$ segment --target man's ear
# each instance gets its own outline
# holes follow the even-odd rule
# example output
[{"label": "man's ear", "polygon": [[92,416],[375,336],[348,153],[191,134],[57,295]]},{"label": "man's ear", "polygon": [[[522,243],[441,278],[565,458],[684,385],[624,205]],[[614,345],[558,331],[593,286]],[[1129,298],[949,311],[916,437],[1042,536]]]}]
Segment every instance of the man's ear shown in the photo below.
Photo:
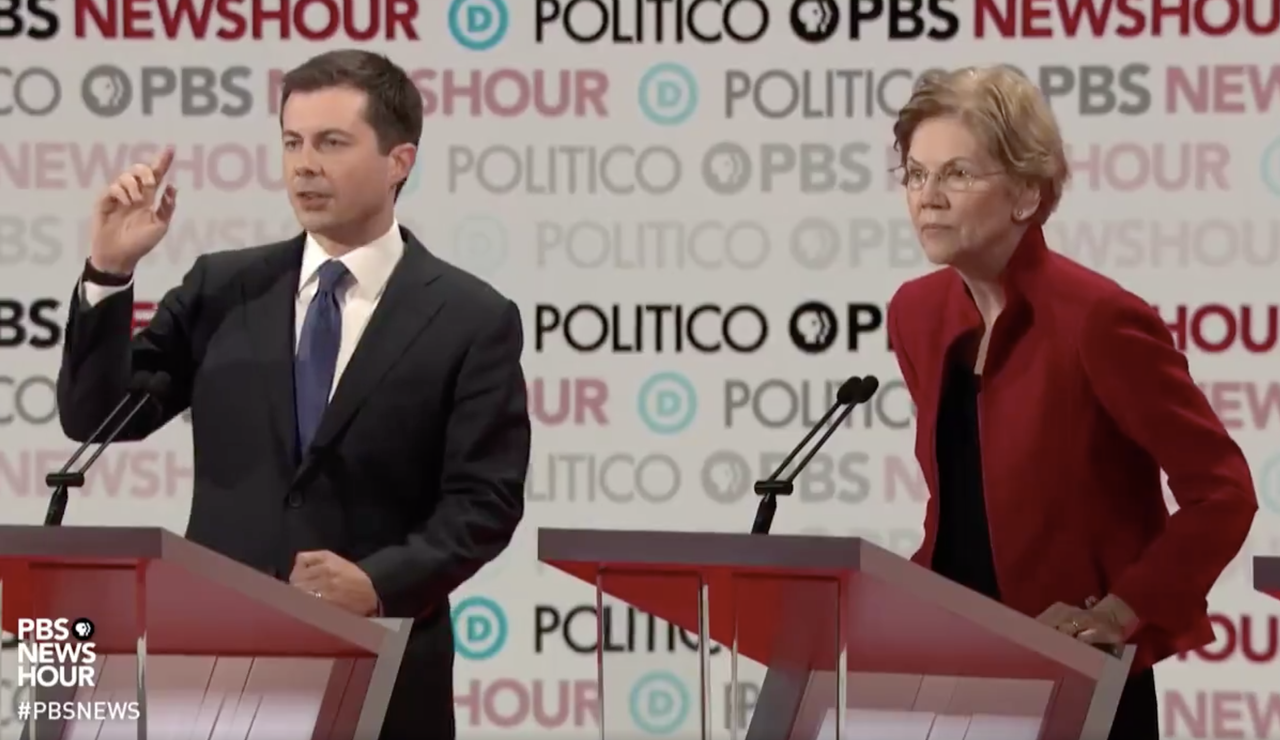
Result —
[{"label": "man's ear", "polygon": [[416,162],[417,148],[414,144],[405,143],[395,147],[388,153],[394,165],[390,174],[391,181],[388,185],[393,185],[407,181]]}]

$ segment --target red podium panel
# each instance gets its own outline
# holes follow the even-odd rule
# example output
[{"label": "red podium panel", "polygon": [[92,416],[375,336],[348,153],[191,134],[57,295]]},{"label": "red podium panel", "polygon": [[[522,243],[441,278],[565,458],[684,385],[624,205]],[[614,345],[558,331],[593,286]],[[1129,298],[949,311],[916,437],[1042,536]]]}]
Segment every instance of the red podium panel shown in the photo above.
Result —
[{"label": "red podium panel", "polygon": [[[722,724],[732,731],[745,724],[747,739],[963,737],[1095,740],[1107,735],[1133,657],[1130,647],[1119,658],[1073,639],[861,539],[777,535],[545,529],[539,531],[539,559],[596,587],[601,622],[616,622],[604,599],[617,599],[692,636],[684,642],[698,657],[673,670],[673,659],[607,650],[612,624],[602,624],[597,647],[602,709],[607,735],[635,729],[676,733],[679,701],[698,706],[702,717],[692,737],[721,737]],[[651,693],[646,682],[658,673],[670,684],[697,687],[670,693],[638,716],[637,697]],[[740,676],[751,671],[747,661],[761,665],[765,676],[758,689],[742,691]],[[716,704],[723,697],[715,677],[726,675],[723,724]],[[633,687],[627,701],[617,700],[619,682]],[[748,724],[742,703],[755,705]],[[652,671],[664,659],[668,669]]]},{"label": "red podium panel", "polygon": [[0,624],[16,635],[18,618],[89,618],[96,628],[92,640],[98,653],[96,685],[77,688],[31,687],[27,699],[46,702],[136,702],[140,717],[131,722],[120,718],[88,721],[97,728],[87,732],[81,721],[32,720],[37,737],[212,737],[231,731],[238,737],[289,738],[299,740],[377,738],[408,635],[409,620],[366,620],[160,528],[0,526]]},{"label": "red podium panel", "polygon": [[1271,556],[1267,557],[1255,556],[1253,563],[1254,585],[1255,589],[1276,599],[1280,599],[1280,557]]}]

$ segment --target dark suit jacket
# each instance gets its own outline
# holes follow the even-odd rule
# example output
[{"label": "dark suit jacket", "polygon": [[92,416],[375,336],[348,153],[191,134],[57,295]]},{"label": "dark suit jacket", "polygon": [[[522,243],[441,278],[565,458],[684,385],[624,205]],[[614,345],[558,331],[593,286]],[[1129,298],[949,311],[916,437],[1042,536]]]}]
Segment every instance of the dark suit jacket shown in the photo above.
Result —
[{"label": "dark suit jacket", "polygon": [[297,551],[326,549],[357,563],[369,574],[388,617],[418,617],[388,714],[384,736],[452,737],[452,642],[448,594],[506,548],[521,517],[531,435],[521,360],[523,337],[518,307],[482,281],[433,257],[406,229],[407,246],[326,410],[310,454],[296,460],[293,390],[294,311],[304,239],[200,256],[179,286],[164,296],[149,326],[130,341],[132,290],[122,291],[89,309],[73,296],[57,389],[62,428],[74,441],[88,438],[122,396],[134,371],[165,371],[173,381],[161,415],[127,429],[126,438],[139,441],[190,407],[195,455],[193,501],[186,537],[256,569],[287,580]]},{"label": "dark suit jacket", "polygon": [[[1006,605],[1034,617],[1057,601],[1081,606],[1087,597],[1115,594],[1135,611],[1144,625],[1133,638],[1138,649],[1135,671],[1151,665],[1175,652],[1211,643],[1215,637],[1207,617],[1207,593],[1245,542],[1258,506],[1247,462],[1190,376],[1186,359],[1174,346],[1169,330],[1152,307],[1111,280],[1047,249],[1040,229],[1032,229],[1017,249],[1004,277],[1008,303],[990,334],[980,404],[981,442],[987,511],[999,586]],[[938,480],[934,438],[945,356],[958,339],[982,333],[982,320],[960,276],[950,268],[905,283],[891,300],[888,324],[899,366],[918,409],[916,452],[929,488],[924,542],[914,561],[930,566],[938,522]],[[1181,509],[1170,517],[1163,499],[1161,469]]]}]

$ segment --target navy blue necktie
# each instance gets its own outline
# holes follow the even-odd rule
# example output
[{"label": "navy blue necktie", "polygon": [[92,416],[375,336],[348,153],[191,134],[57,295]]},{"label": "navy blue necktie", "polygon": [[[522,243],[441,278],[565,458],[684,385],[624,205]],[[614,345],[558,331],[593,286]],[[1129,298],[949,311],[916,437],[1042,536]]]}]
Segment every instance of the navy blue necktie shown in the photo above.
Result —
[{"label": "navy blue necktie", "polygon": [[309,305],[301,332],[294,364],[296,420],[300,455],[306,453],[318,428],[332,389],[341,339],[341,308],[336,291],[339,284],[349,271],[340,261],[328,260],[318,270],[318,291]]}]

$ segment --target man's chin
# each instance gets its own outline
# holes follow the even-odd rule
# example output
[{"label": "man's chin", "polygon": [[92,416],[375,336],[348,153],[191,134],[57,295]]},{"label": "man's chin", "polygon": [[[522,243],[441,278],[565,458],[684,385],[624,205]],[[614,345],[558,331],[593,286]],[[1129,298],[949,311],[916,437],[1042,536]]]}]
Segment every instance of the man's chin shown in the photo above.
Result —
[{"label": "man's chin", "polygon": [[330,213],[311,210],[295,209],[295,214],[298,221],[302,228],[310,232],[323,231],[334,223],[334,219]]}]

